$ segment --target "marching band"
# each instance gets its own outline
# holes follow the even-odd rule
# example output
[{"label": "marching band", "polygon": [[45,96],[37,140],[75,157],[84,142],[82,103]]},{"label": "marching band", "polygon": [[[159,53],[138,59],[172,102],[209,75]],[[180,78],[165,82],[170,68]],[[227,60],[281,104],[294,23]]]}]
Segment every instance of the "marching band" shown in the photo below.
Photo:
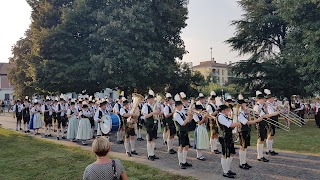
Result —
[{"label": "marching band", "polygon": [[[230,169],[233,157],[236,153],[235,142],[240,142],[239,157],[240,161],[239,168],[246,170],[253,168],[247,162],[247,148],[250,144],[251,125],[255,125],[258,138],[257,143],[257,160],[263,162],[270,162],[264,157],[263,150],[265,140],[267,145],[266,155],[279,155],[273,149],[273,143],[277,128],[287,131],[291,128],[287,124],[292,123],[300,127],[308,121],[301,115],[301,105],[299,101],[293,102],[299,115],[292,113],[288,107],[288,103],[277,105],[270,90],[265,89],[264,94],[257,90],[255,99],[256,103],[253,105],[240,94],[235,102],[229,95],[222,104],[221,99],[213,90],[207,99],[201,92],[196,100],[188,98],[183,91],[173,96],[167,92],[164,98],[150,89],[146,98],[138,94],[133,94],[131,103],[122,93],[119,97],[118,102],[112,107],[111,103],[105,98],[82,98],[65,100],[63,95],[53,101],[49,96],[41,106],[36,98],[32,103],[27,96],[22,104],[18,99],[13,109],[15,118],[17,119],[16,130],[22,130],[26,133],[33,129],[35,135],[39,135],[39,129],[43,127],[44,122],[45,137],[52,137],[51,128],[56,132],[56,140],[67,139],[74,142],[79,140],[83,145],[87,145],[87,141],[97,136],[108,136],[112,132],[117,134],[117,144],[123,144],[127,156],[138,155],[135,144],[135,140],[142,141],[141,131],[144,126],[146,129],[147,155],[149,160],[153,161],[159,159],[155,154],[156,140],[161,129],[160,122],[163,128],[163,140],[169,154],[177,154],[180,168],[185,169],[193,166],[187,162],[188,151],[191,146],[190,141],[190,132],[194,130],[194,149],[196,149],[198,161],[206,161],[202,151],[210,149],[212,154],[221,154],[222,173],[224,177],[233,178],[237,175]],[[317,124],[320,128],[320,101],[315,106]],[[174,150],[173,144],[175,136],[177,136],[179,145],[177,151]],[[285,119],[286,125],[279,122],[279,116]],[[218,142],[221,146],[221,153],[218,149]],[[24,130],[21,124],[22,119],[24,124]]]}]

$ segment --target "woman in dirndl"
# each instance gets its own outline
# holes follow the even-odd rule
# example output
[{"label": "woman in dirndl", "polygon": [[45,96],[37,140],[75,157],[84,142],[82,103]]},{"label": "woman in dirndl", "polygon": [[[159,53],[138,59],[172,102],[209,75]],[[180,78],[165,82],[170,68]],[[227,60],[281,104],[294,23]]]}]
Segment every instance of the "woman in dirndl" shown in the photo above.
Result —
[{"label": "woman in dirndl", "polygon": [[197,159],[203,161],[205,161],[205,159],[203,156],[202,151],[205,150],[209,149],[209,139],[208,132],[206,127],[206,123],[208,123],[208,119],[207,117],[202,115],[201,113],[203,109],[202,105],[196,105],[195,107],[195,111],[198,113],[194,113],[193,118],[194,120],[197,124],[196,128],[194,132],[194,148],[196,149],[197,155]]},{"label": "woman in dirndl", "polygon": [[77,134],[76,139],[82,140],[82,144],[85,145],[87,145],[87,143],[86,141],[91,139],[92,135],[91,128],[91,126],[89,118],[91,114],[91,113],[88,109],[88,105],[86,104],[84,104],[80,113],[79,111],[79,118],[81,118],[79,122],[78,130]]},{"label": "woman in dirndl", "polygon": [[42,126],[42,122],[41,109],[39,104],[36,100],[35,104],[34,102],[34,106],[31,110],[32,115],[33,113],[33,125],[34,133],[35,135],[39,135],[39,133],[40,135],[39,130]]},{"label": "woman in dirndl", "polygon": [[73,142],[77,141],[76,140],[78,129],[79,122],[78,117],[77,119],[79,113],[78,112],[77,108],[75,108],[75,102],[71,102],[70,107],[67,111],[68,123],[67,139],[68,139]]}]

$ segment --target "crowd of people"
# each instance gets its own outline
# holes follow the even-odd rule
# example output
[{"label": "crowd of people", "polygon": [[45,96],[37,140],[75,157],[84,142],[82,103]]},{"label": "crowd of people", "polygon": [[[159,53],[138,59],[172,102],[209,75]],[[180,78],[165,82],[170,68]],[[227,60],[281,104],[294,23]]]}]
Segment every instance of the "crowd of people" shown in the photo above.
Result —
[{"label": "crowd of people", "polygon": [[[235,151],[234,142],[240,141],[239,157],[240,161],[239,168],[246,170],[253,168],[246,161],[247,148],[250,144],[250,137],[251,125],[256,125],[258,138],[257,145],[257,160],[261,162],[268,162],[263,153],[265,141],[267,146],[266,154],[272,156],[279,155],[273,149],[273,145],[276,129],[280,127],[278,121],[279,115],[287,114],[292,111],[298,114],[303,125],[305,113],[312,109],[312,104],[309,110],[306,104],[297,99],[293,99],[291,105],[287,100],[277,101],[268,89],[263,92],[257,91],[254,101],[249,101],[240,94],[237,99],[227,96],[224,100],[213,91],[206,98],[201,92],[196,100],[189,98],[182,92],[173,96],[168,92],[162,100],[151,89],[147,96],[141,101],[130,102],[122,93],[116,103],[112,104],[106,99],[95,99],[89,97],[65,100],[63,96],[54,100],[48,96],[41,105],[37,99],[31,102],[27,96],[23,102],[18,99],[13,108],[14,116],[17,120],[16,129],[29,133],[31,129],[35,135],[39,135],[39,129],[44,128],[46,137],[52,137],[52,127],[57,140],[66,139],[73,141],[81,141],[83,145],[87,145],[87,141],[101,136],[110,136],[101,129],[105,118],[113,114],[117,115],[121,121],[116,131],[118,144],[123,144],[127,156],[138,155],[135,146],[135,140],[144,141],[141,131],[145,126],[146,132],[146,143],[148,159],[152,161],[159,159],[154,150],[160,128],[163,127],[163,142],[167,147],[169,154],[177,154],[180,169],[186,169],[193,166],[187,162],[189,147],[196,149],[198,161],[206,161],[202,151],[209,150],[214,154],[221,154],[221,163],[224,177],[233,178],[237,175],[230,168]],[[96,138],[93,145],[98,158],[96,163],[87,167],[84,179],[90,179],[95,176],[93,172],[99,171],[107,166],[114,166],[114,162],[121,176],[122,168],[117,161],[111,161],[105,157],[111,147],[101,138]],[[313,104],[313,109],[319,122],[320,106],[319,101]],[[179,147],[175,150],[172,143],[177,135]],[[194,131],[194,142],[192,147],[189,136],[190,131]],[[288,114],[285,119],[288,127],[292,120]],[[221,151],[217,148],[220,142]],[[105,165],[106,161],[110,164]]]}]

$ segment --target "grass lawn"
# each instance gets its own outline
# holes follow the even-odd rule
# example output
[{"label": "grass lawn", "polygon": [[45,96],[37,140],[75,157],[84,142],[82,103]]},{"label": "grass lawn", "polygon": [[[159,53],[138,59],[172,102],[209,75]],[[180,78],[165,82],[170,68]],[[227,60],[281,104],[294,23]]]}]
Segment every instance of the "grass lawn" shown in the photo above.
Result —
[{"label": "grass lawn", "polygon": [[[320,138],[318,138],[320,135],[320,128],[315,127],[315,122],[314,120],[310,120],[307,124],[301,127],[301,128],[292,123],[291,122],[290,131],[288,132],[280,129],[276,129],[276,132],[273,145],[274,149],[289,151],[291,151],[301,153],[308,153],[320,155],[319,144],[320,146]],[[254,125],[252,125],[251,136],[251,147],[255,147],[257,142],[257,134]],[[194,135],[194,134],[190,132],[191,139],[192,137],[193,139]],[[279,119],[281,120],[279,121],[283,123],[283,120]]]},{"label": "grass lawn", "polygon": [[[1,141],[0,150],[0,179],[5,180],[37,180],[50,179],[69,180],[73,179],[77,180],[82,179],[83,171],[87,165],[95,161],[94,155],[89,151],[83,150],[78,147],[69,147],[62,145],[28,136],[8,130],[0,128],[0,143]],[[131,179],[144,180],[157,179],[161,180],[166,179],[182,180],[194,179],[192,178],[171,174],[149,166],[129,161],[122,160],[130,180]]]}]

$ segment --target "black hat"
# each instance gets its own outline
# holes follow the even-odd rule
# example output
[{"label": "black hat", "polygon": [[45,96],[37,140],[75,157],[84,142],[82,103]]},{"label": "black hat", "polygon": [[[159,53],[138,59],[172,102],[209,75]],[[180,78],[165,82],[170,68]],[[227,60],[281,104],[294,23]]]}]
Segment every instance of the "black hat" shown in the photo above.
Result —
[{"label": "black hat", "polygon": [[75,102],[71,102],[70,105],[75,105]]},{"label": "black hat", "polygon": [[264,99],[265,97],[260,91],[256,91],[256,99]]},{"label": "black hat", "polygon": [[93,102],[91,101],[89,101],[88,104],[93,104]]},{"label": "black hat", "polygon": [[248,103],[246,101],[242,99],[243,100],[238,100],[238,102],[237,100],[238,104]]},{"label": "black hat", "polygon": [[203,99],[205,99],[205,96],[201,93],[199,93],[198,100]]},{"label": "black hat", "polygon": [[125,105],[129,103],[129,101],[128,100],[124,100],[123,103],[123,105]]},{"label": "black hat", "polygon": [[204,109],[202,105],[195,105],[195,109],[201,110],[199,109],[203,110]]},{"label": "black hat", "polygon": [[107,103],[107,101],[104,101],[100,102],[100,107],[106,105]]},{"label": "black hat", "polygon": [[45,102],[49,102],[50,100],[51,99],[46,99]]},{"label": "black hat", "polygon": [[183,104],[182,101],[175,101],[175,106],[178,106]]},{"label": "black hat", "polygon": [[40,103],[38,102],[34,102],[34,105],[38,105]]},{"label": "black hat", "polygon": [[221,111],[229,108],[228,106],[223,104],[224,105],[220,105],[218,109],[219,111],[220,113]]},{"label": "black hat", "polygon": [[66,101],[62,98],[60,98],[60,101]]},{"label": "black hat", "polygon": [[21,100],[19,99],[17,99],[16,102],[21,102]]},{"label": "black hat", "polygon": [[89,105],[85,104],[81,107],[84,108],[88,108],[88,106]]}]

